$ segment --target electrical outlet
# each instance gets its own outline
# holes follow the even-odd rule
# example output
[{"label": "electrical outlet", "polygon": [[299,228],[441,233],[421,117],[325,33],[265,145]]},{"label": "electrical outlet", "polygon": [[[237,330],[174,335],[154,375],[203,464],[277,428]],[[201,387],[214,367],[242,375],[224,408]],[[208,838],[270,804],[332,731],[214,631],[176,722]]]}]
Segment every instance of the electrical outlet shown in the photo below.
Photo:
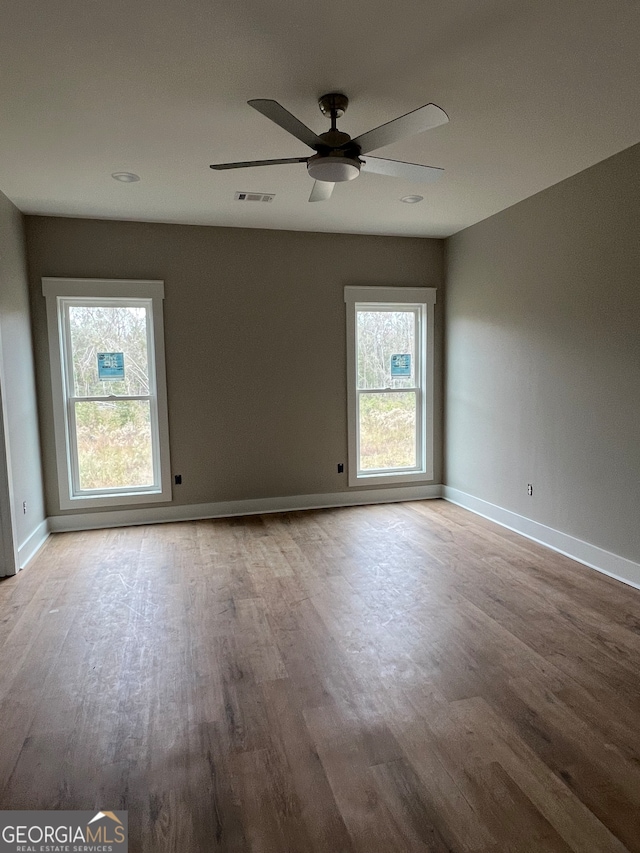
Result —
[{"label": "electrical outlet", "polygon": [[174,477],[175,486],[176,485],[181,485],[182,483],[182,475],[180,474],[176,474]]},{"label": "electrical outlet", "polygon": [[27,504],[24,500],[22,504],[23,514],[26,514],[27,510]]},{"label": "electrical outlet", "polygon": [[530,497],[531,496],[533,495],[533,486],[532,484],[528,484],[527,489],[527,493]]},{"label": "electrical outlet", "polygon": [[342,463],[338,463],[337,465],[337,469],[338,473],[343,473],[344,471],[344,464]]}]

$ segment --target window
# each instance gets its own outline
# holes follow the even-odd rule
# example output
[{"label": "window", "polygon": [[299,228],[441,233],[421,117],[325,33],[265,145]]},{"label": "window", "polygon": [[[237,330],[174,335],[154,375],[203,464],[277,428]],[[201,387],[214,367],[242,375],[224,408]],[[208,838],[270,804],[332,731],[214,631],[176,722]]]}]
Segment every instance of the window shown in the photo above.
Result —
[{"label": "window", "polygon": [[164,287],[163,282],[91,280],[44,278],[43,287],[47,308],[60,509],[98,507],[171,500],[171,493],[163,328],[163,307]]},{"label": "window", "polygon": [[378,484],[433,479],[433,341],[435,288],[345,287],[345,299],[347,310],[348,422],[349,436],[349,485]]}]

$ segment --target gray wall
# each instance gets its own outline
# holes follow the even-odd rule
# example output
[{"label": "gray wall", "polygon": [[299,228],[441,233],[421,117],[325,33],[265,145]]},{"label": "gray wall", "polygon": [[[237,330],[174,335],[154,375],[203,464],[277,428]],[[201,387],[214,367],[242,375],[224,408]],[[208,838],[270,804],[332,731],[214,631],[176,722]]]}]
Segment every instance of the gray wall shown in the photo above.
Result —
[{"label": "gray wall", "polygon": [[[0,375],[3,427],[5,448],[0,447],[0,453],[6,452],[6,457],[0,468],[0,486],[5,498],[0,498],[0,509],[3,515],[2,527],[5,531],[10,522],[14,548],[20,550],[45,519],[36,398],[29,309],[29,300],[22,215],[1,192],[0,195]],[[0,574],[13,572],[15,566],[6,564]],[[7,491],[12,505],[9,512],[7,506]],[[3,536],[6,562],[7,537]],[[22,512],[23,501],[27,506],[27,513]],[[1,475],[6,469],[6,478]]]},{"label": "gray wall", "polygon": [[[453,237],[447,243],[446,460],[446,484],[633,560],[640,561],[640,146],[633,147]],[[534,497],[527,497],[526,483],[534,483]]]},{"label": "gray wall", "polygon": [[[165,322],[172,470],[183,475],[183,485],[174,487],[174,504],[183,504],[348,491],[346,474],[337,474],[336,463],[346,461],[347,448],[344,285],[442,286],[443,241],[104,221],[27,216],[26,220],[31,292],[48,515],[64,514],[58,508],[51,398],[42,276],[149,278],[165,280]],[[442,294],[436,307],[437,341],[436,377],[441,375]],[[441,381],[436,382],[436,412],[442,412]],[[436,418],[435,447],[441,447],[441,415]],[[441,482],[441,457],[436,451],[435,482]]]},{"label": "gray wall", "polygon": [[2,365],[0,360],[0,577],[16,573],[18,563],[17,552],[14,536],[14,519],[9,478],[9,469],[10,463],[4,426],[6,418],[6,410],[3,399],[3,376]]}]

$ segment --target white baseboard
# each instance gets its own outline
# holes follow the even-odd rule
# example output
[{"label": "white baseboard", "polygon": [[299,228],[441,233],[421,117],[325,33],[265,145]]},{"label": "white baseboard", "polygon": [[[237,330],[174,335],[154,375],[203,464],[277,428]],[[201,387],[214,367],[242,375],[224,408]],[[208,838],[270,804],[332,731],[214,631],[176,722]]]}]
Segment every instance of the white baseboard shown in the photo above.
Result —
[{"label": "white baseboard", "polygon": [[414,486],[311,495],[305,495],[176,506],[160,506],[144,509],[133,509],[76,514],[50,517],[48,521],[50,532],[62,532],[180,521],[188,521],[212,518],[348,506],[409,501],[438,498],[442,497],[442,485]]},{"label": "white baseboard", "polygon": [[48,520],[44,519],[18,548],[18,568],[23,569],[36,554],[44,544],[50,534],[50,530]]},{"label": "white baseboard", "polygon": [[448,486],[444,486],[442,496],[447,500],[501,525],[589,567],[631,586],[640,589],[640,564],[535,521]]},{"label": "white baseboard", "polygon": [[349,506],[443,498],[598,571],[633,587],[640,589],[640,564],[513,512],[451,487],[436,485],[414,486],[311,495],[304,495],[211,503],[71,514],[51,517],[39,525],[19,550],[19,563],[22,569],[44,543],[50,532],[62,532],[224,517]]}]

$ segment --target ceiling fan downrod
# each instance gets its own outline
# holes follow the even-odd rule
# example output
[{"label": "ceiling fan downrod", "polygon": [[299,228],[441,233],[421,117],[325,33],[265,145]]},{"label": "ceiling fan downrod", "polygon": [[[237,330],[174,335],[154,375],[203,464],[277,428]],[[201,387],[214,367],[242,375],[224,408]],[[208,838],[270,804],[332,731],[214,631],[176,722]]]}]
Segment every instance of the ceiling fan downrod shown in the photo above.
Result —
[{"label": "ceiling fan downrod", "polygon": [[319,108],[323,115],[331,119],[331,131],[337,131],[337,119],[343,116],[348,106],[349,102],[348,98],[344,94],[338,93],[329,93],[321,97],[318,102]]}]

